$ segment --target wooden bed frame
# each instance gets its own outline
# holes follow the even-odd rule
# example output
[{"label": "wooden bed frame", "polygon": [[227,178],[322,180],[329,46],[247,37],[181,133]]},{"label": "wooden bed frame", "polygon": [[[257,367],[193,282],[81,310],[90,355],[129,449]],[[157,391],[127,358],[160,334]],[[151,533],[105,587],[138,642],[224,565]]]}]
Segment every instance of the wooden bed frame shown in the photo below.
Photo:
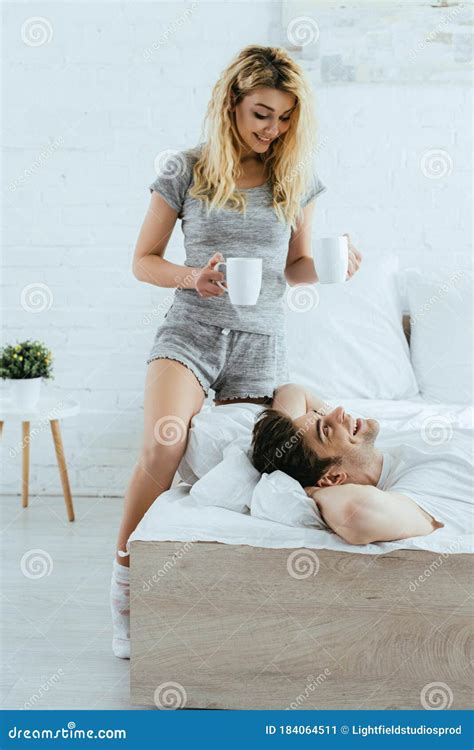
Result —
[{"label": "wooden bed frame", "polygon": [[[472,619],[472,564],[470,555],[446,555],[420,551],[403,550],[378,556],[320,550],[286,550],[202,542],[131,542],[131,703],[144,706],[168,706],[201,709],[420,709],[440,698],[452,709],[470,709],[473,696],[468,643]],[[288,571],[299,570],[298,579]]]},{"label": "wooden bed frame", "polygon": [[[472,618],[472,556],[403,550],[376,556],[323,550],[273,549],[205,542],[131,542],[131,701],[133,705],[201,709],[416,709],[437,706],[455,709],[471,708],[473,696],[468,641]],[[405,316],[404,327],[409,341],[409,324]]]}]

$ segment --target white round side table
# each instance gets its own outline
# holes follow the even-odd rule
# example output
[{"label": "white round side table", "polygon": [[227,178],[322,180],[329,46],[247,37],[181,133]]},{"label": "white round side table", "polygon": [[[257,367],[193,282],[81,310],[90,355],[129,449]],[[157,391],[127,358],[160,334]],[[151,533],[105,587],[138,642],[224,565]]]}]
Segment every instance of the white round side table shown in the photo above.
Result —
[{"label": "white round side table", "polygon": [[22,422],[22,507],[28,507],[29,487],[30,431],[30,422],[49,421],[51,429],[59,470],[66,507],[68,521],[74,521],[74,510],[60,428],[59,420],[76,415],[80,410],[79,403],[73,400],[47,397],[40,398],[36,409],[27,411],[17,409],[12,403],[11,399],[3,397],[0,401],[0,436],[1,436],[5,419]]}]

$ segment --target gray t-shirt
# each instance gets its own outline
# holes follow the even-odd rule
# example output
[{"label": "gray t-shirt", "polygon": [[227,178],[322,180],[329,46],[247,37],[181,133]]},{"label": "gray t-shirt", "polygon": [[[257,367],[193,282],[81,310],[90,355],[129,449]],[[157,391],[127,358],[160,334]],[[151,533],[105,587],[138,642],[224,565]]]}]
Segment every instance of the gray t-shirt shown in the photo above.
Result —
[{"label": "gray t-shirt", "polygon": [[[291,233],[290,227],[279,221],[272,207],[272,194],[270,180],[261,186],[241,190],[246,194],[247,206],[246,216],[232,209],[213,209],[207,218],[205,203],[190,196],[189,190],[193,184],[193,167],[200,154],[201,144],[193,148],[175,152],[167,161],[157,177],[149,187],[150,192],[157,191],[177,213],[180,219],[186,253],[185,266],[203,268],[215,252],[220,252],[225,257],[262,258],[262,286],[257,304],[252,306],[232,305],[227,293],[219,297],[202,298],[195,289],[176,289],[173,302],[166,316],[167,320],[195,320],[236,330],[267,334],[284,333],[284,297],[286,286],[284,272]],[[303,207],[315,197],[327,189],[313,169],[313,184],[300,203]]]}]

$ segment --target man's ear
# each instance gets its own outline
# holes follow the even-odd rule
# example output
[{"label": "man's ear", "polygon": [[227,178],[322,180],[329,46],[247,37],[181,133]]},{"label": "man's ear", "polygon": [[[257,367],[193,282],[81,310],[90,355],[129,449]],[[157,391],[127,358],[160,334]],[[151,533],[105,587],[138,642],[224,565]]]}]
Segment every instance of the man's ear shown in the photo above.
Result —
[{"label": "man's ear", "polygon": [[316,482],[316,486],[321,487],[326,487],[340,485],[346,483],[347,479],[347,474],[343,471],[329,471]]}]

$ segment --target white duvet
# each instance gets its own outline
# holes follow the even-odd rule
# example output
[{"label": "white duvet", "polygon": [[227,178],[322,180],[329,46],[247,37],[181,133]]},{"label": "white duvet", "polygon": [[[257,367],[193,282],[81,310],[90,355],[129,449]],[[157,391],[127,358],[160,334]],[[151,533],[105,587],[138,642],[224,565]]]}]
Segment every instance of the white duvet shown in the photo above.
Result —
[{"label": "white duvet", "polygon": [[[263,407],[253,404],[233,404],[216,407],[207,406],[193,421],[187,451],[178,471],[184,482],[159,496],[130,537],[128,541],[205,541],[273,548],[297,548],[330,549],[363,554],[378,554],[400,549],[421,549],[439,553],[468,553],[473,551],[472,518],[472,459],[473,407],[453,404],[429,404],[420,399],[405,401],[344,399],[343,407],[354,416],[374,417],[381,423],[377,445],[381,450],[402,444],[445,454],[447,443],[460,471],[466,472],[466,497],[454,524],[449,523],[429,535],[397,541],[363,545],[350,545],[333,532],[320,528],[314,506],[299,485],[290,504],[285,487],[284,512],[269,490],[281,489],[286,476],[253,474],[245,455],[250,445],[251,430],[256,415]],[[338,406],[337,402],[328,399],[329,406]]]}]

